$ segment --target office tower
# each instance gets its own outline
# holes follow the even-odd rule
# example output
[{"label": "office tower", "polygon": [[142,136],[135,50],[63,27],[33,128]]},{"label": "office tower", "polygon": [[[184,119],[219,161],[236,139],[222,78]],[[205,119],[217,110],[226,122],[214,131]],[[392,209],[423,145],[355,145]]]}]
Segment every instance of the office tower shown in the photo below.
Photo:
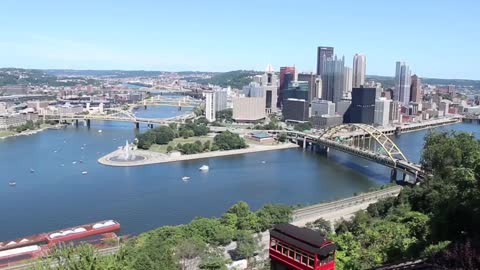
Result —
[{"label": "office tower", "polygon": [[216,112],[221,111],[227,109],[227,100],[228,92],[227,88],[223,88],[225,89],[220,89],[216,91],[215,91],[214,95],[215,99],[215,110]]},{"label": "office tower", "polygon": [[277,107],[281,107],[282,102],[283,98],[283,91],[289,86],[290,82],[291,82],[296,80],[295,76],[296,72],[295,67],[291,67],[287,66],[285,67],[280,67],[279,82],[278,94]]},{"label": "office tower", "polygon": [[381,96],[391,100],[395,99],[392,97],[394,96],[393,91],[393,90],[389,88],[389,89],[384,90]]},{"label": "office tower", "polygon": [[238,122],[254,122],[266,118],[265,107],[265,97],[237,97],[232,99],[233,107],[232,118]]},{"label": "office tower", "polygon": [[374,124],[380,126],[384,127],[388,125],[389,124],[390,108],[390,103],[393,101],[383,97],[379,98],[378,98],[375,102]]},{"label": "office tower", "polygon": [[449,93],[452,98],[453,99],[456,95],[456,90],[454,85],[448,85],[447,88],[448,95]]},{"label": "office tower", "polygon": [[419,77],[415,74],[411,76],[410,98],[410,101],[418,103],[421,103],[422,101],[421,86],[421,82]]},{"label": "office tower", "polygon": [[390,103],[389,118],[389,122],[392,123],[401,123],[401,103],[398,101],[393,101]]},{"label": "office tower", "polygon": [[336,113],[343,117],[348,110],[351,105],[351,100],[343,99],[345,100],[340,100],[339,102],[335,103],[336,107]]},{"label": "office tower", "polygon": [[284,117],[285,121],[299,121],[301,122],[308,121],[309,117],[309,102],[303,99],[296,99],[290,98],[284,100],[284,105],[282,109],[282,113]]},{"label": "office tower", "polygon": [[325,69],[321,78],[322,80],[322,100],[329,100],[335,103],[341,100],[343,96],[344,86],[344,74],[345,70],[344,61],[344,57],[340,60],[336,56],[332,59],[327,59],[325,63]]},{"label": "office tower", "polygon": [[406,107],[410,101],[410,81],[411,77],[409,66],[404,62],[396,62],[395,84],[394,93],[394,100],[399,101],[403,104],[402,105]]},{"label": "office tower", "polygon": [[317,76],[315,83],[316,83],[316,86],[314,100],[315,98],[317,99],[321,99],[322,97],[322,78],[321,80],[320,76]]},{"label": "office tower", "polygon": [[277,103],[278,99],[277,95],[278,87],[278,78],[274,71],[272,66],[268,65],[266,70],[263,75],[258,75],[254,76],[253,81],[248,86],[244,86],[242,90],[246,97],[261,97],[265,98],[265,108],[267,113],[273,113],[277,111]]},{"label": "office tower", "polygon": [[348,119],[349,123],[355,123],[374,124],[375,103],[376,95],[377,88],[367,88],[361,87],[359,88],[353,88],[352,93],[352,103],[348,111]]},{"label": "office tower", "polygon": [[344,84],[343,97],[347,98],[351,98],[352,84],[352,78],[353,74],[352,72],[352,68],[346,67],[344,69]]},{"label": "office tower", "polygon": [[214,92],[212,91],[205,91],[204,93],[206,101],[205,113],[206,119],[210,122],[212,122],[216,120],[215,105],[215,101]]},{"label": "office tower", "polygon": [[287,99],[291,98],[296,99],[303,99],[307,101],[309,100],[310,90],[310,84],[306,81],[294,81],[290,83],[290,85],[284,91],[283,98],[284,96],[284,100]]},{"label": "office tower", "polygon": [[300,81],[304,81],[308,83],[308,101],[312,101],[313,99],[317,97],[318,90],[317,83],[317,75],[316,75],[312,73],[299,73],[297,77],[298,77],[297,80]]},{"label": "office tower", "polygon": [[365,85],[366,67],[366,56],[363,54],[355,54],[353,60],[353,87],[357,88]]},{"label": "office tower", "polygon": [[330,101],[324,100],[320,100],[316,99],[311,102],[311,116],[331,115],[335,115],[335,104]]},{"label": "office tower", "polygon": [[333,57],[334,53],[334,48],[332,47],[322,47],[322,46],[317,48],[317,75],[323,75],[324,70],[325,68],[325,64],[326,60]]}]

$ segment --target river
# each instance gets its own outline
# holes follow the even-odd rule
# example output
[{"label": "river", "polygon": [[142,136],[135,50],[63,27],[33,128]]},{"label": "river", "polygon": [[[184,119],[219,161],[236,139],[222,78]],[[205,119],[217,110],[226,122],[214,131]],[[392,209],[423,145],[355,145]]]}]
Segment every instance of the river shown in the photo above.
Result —
[{"label": "river", "polygon": [[[1,215],[0,230],[0,241],[107,219],[117,219],[122,225],[122,234],[135,234],[164,225],[186,223],[198,216],[218,216],[239,200],[244,200],[256,209],[267,203],[308,204],[349,196],[356,192],[366,191],[370,188],[389,181],[389,169],[365,160],[332,151],[328,158],[302,149],[292,149],[190,161],[134,167],[109,167],[98,164],[97,159],[135,137],[135,131],[131,123],[92,122],[91,128],[70,126],[62,130],[50,130],[29,136],[11,137],[0,141],[0,211]],[[426,130],[401,135],[396,141],[410,160],[418,161]],[[152,117],[172,117],[179,113],[175,107],[152,107],[136,113]],[[478,125],[468,124],[458,124],[440,128],[475,132],[478,138]],[[202,173],[197,169],[204,164],[210,165],[210,172]],[[190,182],[183,182],[181,178],[187,175],[191,177]],[[8,185],[10,179],[17,182],[16,188]],[[89,171],[85,176],[81,171]]]}]

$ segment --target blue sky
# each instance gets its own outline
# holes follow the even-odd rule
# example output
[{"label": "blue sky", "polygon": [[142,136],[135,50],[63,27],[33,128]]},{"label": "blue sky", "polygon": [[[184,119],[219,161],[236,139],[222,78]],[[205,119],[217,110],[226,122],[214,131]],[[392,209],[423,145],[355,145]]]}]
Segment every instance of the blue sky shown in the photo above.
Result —
[{"label": "blue sky", "polygon": [[214,71],[225,71],[237,69],[250,69],[263,70],[270,62],[276,69],[284,65],[295,65],[302,71],[314,71],[316,63],[316,47],[320,45],[333,46],[337,55],[345,55],[347,63],[350,67],[354,53],[361,52],[367,54],[367,74],[393,75],[396,60],[406,61],[414,72],[424,77],[479,79],[480,1],[470,0],[405,0],[397,1],[351,0],[337,1],[305,0],[299,1],[287,0],[200,0],[196,1],[98,0],[41,0],[2,0],[0,4],[0,67],[96,69],[193,70]]}]

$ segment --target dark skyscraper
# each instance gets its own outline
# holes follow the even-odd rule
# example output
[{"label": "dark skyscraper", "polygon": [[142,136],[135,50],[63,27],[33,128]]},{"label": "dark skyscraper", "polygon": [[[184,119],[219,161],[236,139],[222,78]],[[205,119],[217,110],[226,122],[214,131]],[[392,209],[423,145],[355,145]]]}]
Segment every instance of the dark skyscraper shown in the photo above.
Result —
[{"label": "dark skyscraper", "polygon": [[375,102],[377,90],[376,88],[367,88],[361,87],[359,88],[353,88],[352,93],[352,103],[350,107],[347,111],[348,115],[347,119],[348,123],[355,123],[374,124]]},{"label": "dark skyscraper", "polygon": [[322,47],[318,47],[317,54],[317,75],[323,75],[323,72],[325,68],[325,62],[328,58],[332,58],[334,54],[334,48],[332,47],[324,47],[320,46]]},{"label": "dark skyscraper", "polygon": [[294,81],[295,79],[295,67],[291,67],[288,66],[284,67],[280,67],[279,83],[278,96],[277,107],[281,107],[283,99],[284,94],[283,94],[285,90],[289,87],[290,82]]},{"label": "dark skyscraper", "polygon": [[419,77],[415,74],[411,76],[410,96],[410,101],[412,101],[416,103],[420,103],[422,102],[421,87],[421,82]]}]

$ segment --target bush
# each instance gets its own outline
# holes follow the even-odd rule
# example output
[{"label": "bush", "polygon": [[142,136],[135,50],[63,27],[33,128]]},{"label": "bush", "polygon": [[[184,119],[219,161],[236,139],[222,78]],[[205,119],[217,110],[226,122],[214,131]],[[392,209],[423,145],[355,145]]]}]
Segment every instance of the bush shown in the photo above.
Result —
[{"label": "bush", "polygon": [[214,137],[214,145],[215,145],[221,150],[228,150],[245,148],[248,146],[247,145],[242,137],[241,139],[238,134],[233,133],[229,131],[226,131],[220,134],[219,134]]}]

